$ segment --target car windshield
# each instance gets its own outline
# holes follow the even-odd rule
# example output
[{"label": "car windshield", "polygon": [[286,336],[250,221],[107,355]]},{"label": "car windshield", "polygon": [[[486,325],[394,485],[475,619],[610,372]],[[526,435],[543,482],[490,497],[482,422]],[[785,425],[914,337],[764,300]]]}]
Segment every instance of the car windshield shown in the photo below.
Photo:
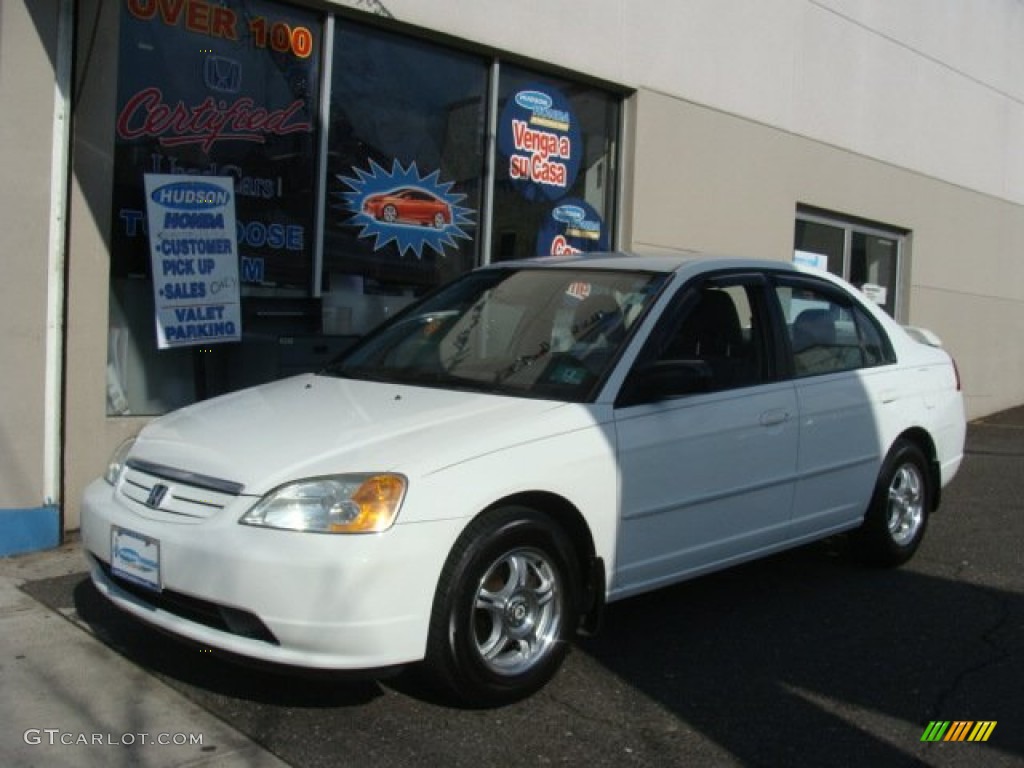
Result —
[{"label": "car windshield", "polygon": [[668,276],[643,272],[561,268],[494,268],[471,273],[413,306],[369,335],[322,373],[342,377],[580,402],[590,400],[615,361],[635,324]]}]

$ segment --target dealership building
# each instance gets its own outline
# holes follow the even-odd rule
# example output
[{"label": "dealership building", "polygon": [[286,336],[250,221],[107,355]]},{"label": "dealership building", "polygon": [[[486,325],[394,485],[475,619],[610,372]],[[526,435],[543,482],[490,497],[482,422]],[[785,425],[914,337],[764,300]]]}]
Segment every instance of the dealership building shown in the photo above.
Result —
[{"label": "dealership building", "polygon": [[52,547],[78,526],[80,496],[117,446],[161,413],[251,385],[314,369],[424,292],[480,264],[538,255],[617,249],[652,253],[689,250],[809,263],[843,276],[901,322],[934,330],[957,361],[970,418],[1024,403],[1024,398],[1024,139],[1024,5],[1018,0],[594,0],[587,2],[472,0],[5,0],[0,8],[0,156],[2,160],[4,375],[0,381],[0,555]]}]

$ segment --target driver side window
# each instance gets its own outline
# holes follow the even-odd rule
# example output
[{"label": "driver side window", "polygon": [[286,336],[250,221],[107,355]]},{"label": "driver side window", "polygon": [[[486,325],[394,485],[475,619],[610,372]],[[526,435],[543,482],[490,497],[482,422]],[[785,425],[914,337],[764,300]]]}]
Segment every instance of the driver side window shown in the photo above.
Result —
[{"label": "driver side window", "polygon": [[684,298],[685,309],[675,327],[665,338],[665,344],[658,358],[658,362],[691,364],[704,382],[703,391],[716,391],[751,386],[766,381],[766,361],[764,327],[760,284],[730,283],[718,280],[695,289]]}]

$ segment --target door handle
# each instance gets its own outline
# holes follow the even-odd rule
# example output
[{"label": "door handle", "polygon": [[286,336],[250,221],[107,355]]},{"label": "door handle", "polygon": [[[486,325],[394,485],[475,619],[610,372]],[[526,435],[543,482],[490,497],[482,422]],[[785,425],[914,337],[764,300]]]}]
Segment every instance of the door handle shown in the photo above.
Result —
[{"label": "door handle", "polygon": [[774,409],[764,412],[760,416],[760,422],[762,426],[768,427],[777,425],[785,422],[789,419],[790,415],[788,411],[784,409]]}]

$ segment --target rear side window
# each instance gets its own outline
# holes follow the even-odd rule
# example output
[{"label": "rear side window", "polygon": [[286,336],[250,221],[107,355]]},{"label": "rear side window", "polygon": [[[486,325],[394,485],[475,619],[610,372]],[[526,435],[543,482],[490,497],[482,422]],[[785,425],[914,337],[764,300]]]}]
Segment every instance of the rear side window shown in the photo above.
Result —
[{"label": "rear side window", "polygon": [[894,362],[895,358],[883,332],[865,310],[826,284],[804,279],[794,280],[780,279],[776,286],[776,295],[782,310],[790,343],[793,371],[797,377],[820,375],[877,366]]}]

